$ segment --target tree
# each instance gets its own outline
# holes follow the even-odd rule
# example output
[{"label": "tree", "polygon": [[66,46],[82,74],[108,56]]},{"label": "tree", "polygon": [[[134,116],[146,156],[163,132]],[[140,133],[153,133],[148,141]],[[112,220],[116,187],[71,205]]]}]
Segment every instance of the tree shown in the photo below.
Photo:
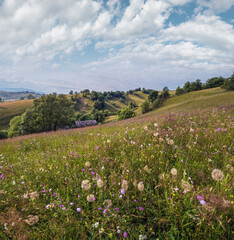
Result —
[{"label": "tree", "polygon": [[191,90],[191,83],[189,81],[185,83],[183,87],[184,92],[190,92]]},{"label": "tree", "polygon": [[21,130],[23,134],[30,133],[38,132],[55,130],[60,127],[67,125],[71,125],[72,120],[74,116],[74,110],[72,106],[72,102],[63,94],[58,95],[58,97],[56,93],[53,93],[34,100],[33,107],[22,115],[21,124]]},{"label": "tree", "polygon": [[73,90],[70,90],[69,95],[73,95]]},{"label": "tree", "polygon": [[183,94],[184,92],[185,91],[181,88],[180,87],[179,85],[176,90],[175,96],[176,95],[177,96]]},{"label": "tree", "polygon": [[148,112],[150,110],[149,103],[150,102],[147,101],[143,102],[141,106],[142,110],[142,112],[143,114]]},{"label": "tree", "polygon": [[100,101],[102,100],[96,100],[95,102],[94,100],[93,106],[95,109],[100,110],[104,108],[104,100]]},{"label": "tree", "polygon": [[33,94],[29,94],[27,97],[27,99],[35,99],[35,95],[34,97]]},{"label": "tree", "polygon": [[149,102],[153,103],[158,97],[158,91],[154,91],[154,90],[150,92],[148,98]]},{"label": "tree", "polygon": [[135,116],[135,112],[131,109],[127,108],[123,108],[117,112],[118,120],[122,120],[134,117]]},{"label": "tree", "polygon": [[21,116],[17,116],[15,117],[11,120],[9,126],[10,124],[10,127],[8,133],[8,137],[13,137],[21,135],[22,131],[21,126],[22,118]]},{"label": "tree", "polygon": [[160,94],[162,99],[165,99],[170,97],[170,95],[169,90],[167,86],[166,85],[163,89],[162,93]]},{"label": "tree", "polygon": [[234,90],[234,71],[232,75],[230,78],[225,79],[223,86],[224,89],[229,90]]}]

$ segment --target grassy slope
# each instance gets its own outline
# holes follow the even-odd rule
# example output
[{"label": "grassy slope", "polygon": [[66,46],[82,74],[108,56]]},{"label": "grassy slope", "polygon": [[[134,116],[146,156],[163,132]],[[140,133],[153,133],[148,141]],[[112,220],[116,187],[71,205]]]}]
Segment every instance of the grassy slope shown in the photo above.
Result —
[{"label": "grassy slope", "polygon": [[19,101],[15,101],[7,102],[0,103],[0,130],[9,128],[9,124],[10,120],[16,116],[20,115],[25,112],[28,108],[32,106],[33,102],[33,100],[23,100]]},{"label": "grassy slope", "polygon": [[[112,239],[122,239],[125,231],[128,235],[128,239],[139,239],[139,235],[145,235],[150,239],[231,239],[232,234],[233,176],[226,165],[231,163],[233,134],[231,117],[233,110],[233,92],[224,92],[219,89],[214,89],[192,93],[169,99],[163,107],[153,112],[124,121],[89,128],[34,135],[1,141],[0,146],[1,167],[0,172],[1,180],[0,223],[0,238],[5,239],[13,237],[20,239]],[[215,168],[221,169],[224,174],[223,180],[218,182],[212,179],[211,174]],[[31,226],[24,221],[31,215],[39,217],[39,221]],[[127,180],[128,188],[120,199],[121,180]],[[103,181],[105,185],[100,189],[96,186],[97,182],[93,178],[97,173]],[[91,184],[91,189],[86,191],[80,187],[83,180],[89,180]],[[40,197],[33,200],[26,193],[38,192]],[[189,182],[190,191],[184,192],[182,181]],[[95,195],[95,201],[91,203],[87,202],[87,196],[91,193]],[[141,193],[134,183],[144,183],[144,189]],[[178,172],[175,178],[171,176],[171,168],[176,168]],[[201,204],[198,196],[205,199],[206,205]],[[108,206],[104,201],[111,198],[112,203]],[[91,226],[96,222],[100,222],[98,227]],[[159,177],[161,173],[165,174],[163,180]],[[3,228],[6,222],[8,230]],[[90,167],[84,165],[89,161]],[[77,208],[81,208],[81,212],[77,212]],[[159,126],[153,126],[156,121]],[[169,145],[169,139],[174,140]]]}]

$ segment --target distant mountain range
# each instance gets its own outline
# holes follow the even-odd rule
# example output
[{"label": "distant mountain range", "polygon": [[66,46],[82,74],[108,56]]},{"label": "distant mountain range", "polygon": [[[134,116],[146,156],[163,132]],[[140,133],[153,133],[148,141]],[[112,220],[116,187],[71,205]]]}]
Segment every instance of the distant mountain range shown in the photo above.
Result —
[{"label": "distant mountain range", "polygon": [[0,88],[0,91],[15,92],[28,92],[33,93],[46,94],[44,92],[36,91],[31,89],[21,88]]}]

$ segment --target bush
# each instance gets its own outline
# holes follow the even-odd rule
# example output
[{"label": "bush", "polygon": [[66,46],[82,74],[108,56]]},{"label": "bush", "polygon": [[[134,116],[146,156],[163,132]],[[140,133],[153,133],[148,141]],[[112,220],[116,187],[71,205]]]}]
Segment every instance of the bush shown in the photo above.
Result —
[{"label": "bush", "polygon": [[143,114],[148,112],[150,110],[149,103],[150,102],[147,101],[143,102],[141,106],[142,110],[142,112]]},{"label": "bush", "polygon": [[6,139],[8,136],[8,132],[5,130],[0,130],[0,139]]},{"label": "bush", "polygon": [[122,109],[117,112],[118,120],[122,120],[134,117],[135,116],[135,112],[132,110],[128,108],[124,108]]},{"label": "bush", "polygon": [[156,99],[153,103],[153,109],[155,109],[161,106],[162,105],[162,101],[160,99]]}]

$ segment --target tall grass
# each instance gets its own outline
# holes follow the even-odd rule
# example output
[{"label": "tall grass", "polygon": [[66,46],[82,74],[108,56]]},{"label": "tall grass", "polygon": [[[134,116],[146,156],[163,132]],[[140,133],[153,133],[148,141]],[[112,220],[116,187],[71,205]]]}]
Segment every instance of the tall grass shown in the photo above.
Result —
[{"label": "tall grass", "polygon": [[[203,239],[231,239],[233,232],[233,161],[232,153],[233,129],[232,106],[187,112],[180,112],[161,115],[149,115],[147,119],[130,120],[119,123],[104,126],[72,131],[64,131],[54,134],[49,134],[34,135],[0,142],[0,239],[135,239]],[[219,181],[214,174],[213,169],[220,170]]]}]

